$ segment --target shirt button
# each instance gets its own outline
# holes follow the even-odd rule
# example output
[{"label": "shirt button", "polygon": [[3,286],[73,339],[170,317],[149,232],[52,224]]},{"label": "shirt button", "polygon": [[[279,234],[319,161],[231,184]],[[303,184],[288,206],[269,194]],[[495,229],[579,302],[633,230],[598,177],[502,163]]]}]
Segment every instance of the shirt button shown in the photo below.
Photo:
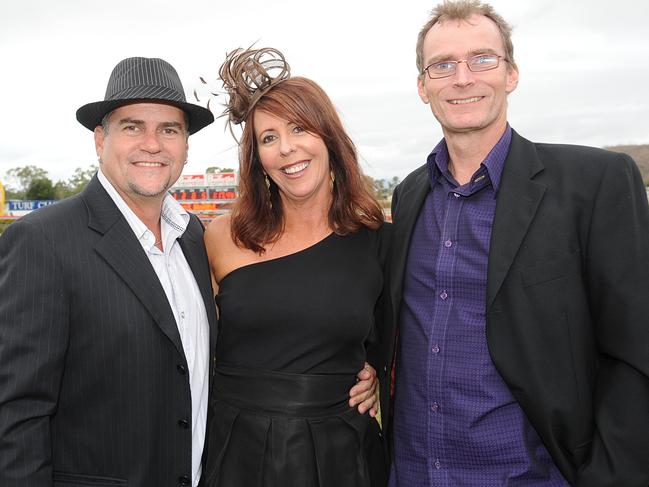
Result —
[{"label": "shirt button", "polygon": [[182,311],[180,313],[180,318],[183,319],[185,318],[185,313],[186,312]]},{"label": "shirt button", "polygon": [[436,469],[440,469],[441,467],[441,463],[437,458],[434,463],[434,465]]},{"label": "shirt button", "polygon": [[451,240],[447,240],[444,242],[444,246],[447,248],[450,248],[452,246],[452,242]]},{"label": "shirt button", "polygon": [[435,402],[433,402],[431,406],[431,410],[434,412],[439,412],[440,408],[440,407],[439,403]]},{"label": "shirt button", "polygon": [[183,486],[187,486],[191,484],[191,480],[189,476],[185,475],[181,476],[180,476],[178,480],[180,485]]},{"label": "shirt button", "polygon": [[431,350],[433,354],[435,354],[439,353],[440,349],[438,345],[434,345]]},{"label": "shirt button", "polygon": [[178,364],[177,367],[178,372],[182,375],[185,375],[186,373],[186,369],[184,365],[182,364]]},{"label": "shirt button", "polygon": [[178,422],[179,427],[183,429],[188,429],[189,427],[189,421],[185,419],[180,419]]},{"label": "shirt button", "polygon": [[440,297],[442,300],[446,300],[448,296],[447,292],[446,291],[442,291],[441,295],[440,293]]}]

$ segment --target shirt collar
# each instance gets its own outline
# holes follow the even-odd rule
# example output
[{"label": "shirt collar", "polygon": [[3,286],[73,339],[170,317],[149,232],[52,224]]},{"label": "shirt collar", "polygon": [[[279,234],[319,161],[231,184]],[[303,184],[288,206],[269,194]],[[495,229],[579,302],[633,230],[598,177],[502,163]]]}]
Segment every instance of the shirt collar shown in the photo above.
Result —
[{"label": "shirt collar", "polygon": [[[505,131],[499,140],[490,151],[481,164],[481,168],[476,173],[485,167],[490,180],[495,192],[498,191],[506,157],[507,157],[511,143],[512,134],[512,130],[509,124],[507,124]],[[454,181],[448,167],[449,161],[449,155],[446,141],[443,137],[428,156],[427,161],[431,182],[434,183],[439,177],[443,176],[452,181]]]},{"label": "shirt collar", "polygon": [[[133,211],[103,173],[100,167],[98,171],[98,180],[107,192],[122,214],[133,231],[136,237],[146,252],[155,248],[155,238],[153,234]],[[171,246],[170,242],[182,236],[187,227],[189,220],[189,215],[186,211],[170,194],[166,194],[162,204],[161,219],[161,232],[165,250]]]}]

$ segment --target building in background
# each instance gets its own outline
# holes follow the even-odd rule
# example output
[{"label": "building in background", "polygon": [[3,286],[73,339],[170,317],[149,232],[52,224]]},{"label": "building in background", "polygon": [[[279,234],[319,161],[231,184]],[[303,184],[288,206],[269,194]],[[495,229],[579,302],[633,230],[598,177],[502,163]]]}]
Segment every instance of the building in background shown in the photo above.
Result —
[{"label": "building in background", "polygon": [[195,175],[182,175],[179,179],[170,189],[171,194],[186,210],[195,214],[204,222],[209,222],[217,215],[229,212],[238,194],[238,175],[234,172],[224,172],[220,173],[211,173]]}]

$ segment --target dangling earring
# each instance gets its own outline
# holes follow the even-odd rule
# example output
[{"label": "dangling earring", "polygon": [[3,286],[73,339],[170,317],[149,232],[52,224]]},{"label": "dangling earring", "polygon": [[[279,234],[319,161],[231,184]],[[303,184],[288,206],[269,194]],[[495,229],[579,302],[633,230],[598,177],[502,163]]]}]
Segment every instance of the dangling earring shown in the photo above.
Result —
[{"label": "dangling earring", "polygon": [[333,170],[330,170],[330,188],[333,192],[335,180],[335,174]]},{"label": "dangling earring", "polygon": [[264,177],[266,188],[267,195],[269,206],[272,210],[272,203],[270,187],[270,181],[268,176],[264,171]]}]

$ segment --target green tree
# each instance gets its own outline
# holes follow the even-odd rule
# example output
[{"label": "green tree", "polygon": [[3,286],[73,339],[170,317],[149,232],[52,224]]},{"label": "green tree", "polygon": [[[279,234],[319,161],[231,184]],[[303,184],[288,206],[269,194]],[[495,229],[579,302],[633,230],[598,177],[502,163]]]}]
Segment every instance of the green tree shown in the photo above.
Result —
[{"label": "green tree", "polygon": [[385,180],[383,179],[372,179],[374,191],[376,196],[379,200],[383,200],[386,199],[387,189],[385,185]]},{"label": "green tree", "polygon": [[52,183],[46,170],[33,165],[29,165],[26,166],[9,169],[6,174],[12,182],[7,184],[7,199],[28,199],[26,193],[33,181],[40,180],[48,180]]},{"label": "green tree", "polygon": [[86,168],[77,168],[71,177],[66,180],[60,180],[55,183],[51,180],[47,171],[34,165],[14,168],[7,171],[6,175],[9,181],[5,186],[7,199],[60,199],[68,197],[78,193],[85,187],[97,170],[97,165],[93,165]]},{"label": "green tree", "polygon": [[35,178],[37,179],[32,179],[25,193],[25,199],[30,200],[51,200],[56,199],[56,193],[52,181],[48,178]]},{"label": "green tree", "polygon": [[17,190],[13,188],[13,187],[9,185],[5,185],[5,194],[6,200],[15,200],[24,199],[24,191]]},{"label": "green tree", "polygon": [[74,194],[79,193],[87,185],[94,175],[98,170],[98,165],[93,165],[85,169],[81,168],[77,168],[72,176],[67,181],[68,186]]},{"label": "green tree", "polygon": [[56,197],[56,199],[62,199],[79,193],[88,183],[98,169],[98,165],[93,165],[85,169],[81,168],[77,168],[72,176],[67,181],[58,181],[54,186]]},{"label": "green tree", "polygon": [[374,191],[378,199],[384,202],[390,201],[393,192],[396,186],[399,184],[400,180],[396,175],[390,179],[372,179]]},{"label": "green tree", "polygon": [[394,176],[387,182],[390,193],[392,193],[396,187],[401,181],[398,176]]},{"label": "green tree", "polygon": [[49,179],[48,171],[33,165],[26,166],[14,168],[7,171],[7,175],[18,180],[21,190],[26,190],[34,179]]}]

